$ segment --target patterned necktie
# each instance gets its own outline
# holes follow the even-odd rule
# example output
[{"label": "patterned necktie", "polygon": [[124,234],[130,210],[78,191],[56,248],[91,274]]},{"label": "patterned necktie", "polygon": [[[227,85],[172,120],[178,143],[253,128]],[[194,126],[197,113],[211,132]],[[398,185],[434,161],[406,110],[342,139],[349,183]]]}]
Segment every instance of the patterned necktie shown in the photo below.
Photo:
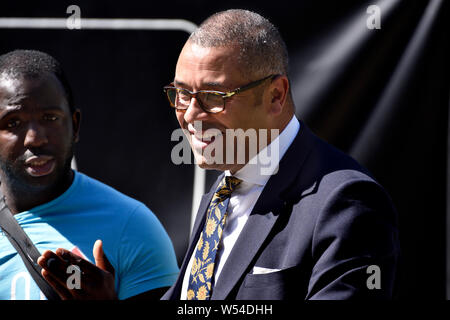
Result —
[{"label": "patterned necktie", "polygon": [[240,179],[230,176],[226,176],[218,186],[209,206],[206,216],[206,222],[195,251],[189,280],[187,296],[187,300],[209,300],[211,296],[213,281],[213,276],[215,263],[215,259],[227,215],[227,208],[232,191],[242,182]]}]

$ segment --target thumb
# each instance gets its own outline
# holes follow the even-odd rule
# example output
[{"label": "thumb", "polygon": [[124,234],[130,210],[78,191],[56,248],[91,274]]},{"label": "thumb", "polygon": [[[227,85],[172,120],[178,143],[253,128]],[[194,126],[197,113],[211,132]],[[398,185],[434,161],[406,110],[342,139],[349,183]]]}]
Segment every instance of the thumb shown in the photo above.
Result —
[{"label": "thumb", "polygon": [[93,250],[93,254],[95,261],[96,266],[101,269],[108,272],[112,273],[114,275],[115,270],[114,270],[113,266],[112,266],[104,253],[103,249],[103,245],[101,240],[97,240],[94,245]]}]

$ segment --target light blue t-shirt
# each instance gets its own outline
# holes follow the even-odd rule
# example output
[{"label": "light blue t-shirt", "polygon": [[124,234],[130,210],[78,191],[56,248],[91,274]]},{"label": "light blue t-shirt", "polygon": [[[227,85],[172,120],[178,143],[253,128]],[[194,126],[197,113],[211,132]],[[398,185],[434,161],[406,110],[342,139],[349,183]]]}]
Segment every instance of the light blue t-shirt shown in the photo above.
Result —
[{"label": "light blue t-shirt", "polygon": [[[142,203],[129,197],[106,185],[79,172],[75,172],[73,183],[62,195],[52,201],[15,215],[16,219],[41,253],[48,249],[54,251],[58,248],[64,248],[80,255],[95,264],[92,251],[96,239],[102,239],[104,252],[115,270],[115,287],[119,299],[125,299],[159,287],[171,286],[175,282],[178,272],[178,268],[172,243],[164,228],[154,214]],[[26,268],[21,258],[4,234],[0,232],[0,299],[34,300],[45,299]]]}]

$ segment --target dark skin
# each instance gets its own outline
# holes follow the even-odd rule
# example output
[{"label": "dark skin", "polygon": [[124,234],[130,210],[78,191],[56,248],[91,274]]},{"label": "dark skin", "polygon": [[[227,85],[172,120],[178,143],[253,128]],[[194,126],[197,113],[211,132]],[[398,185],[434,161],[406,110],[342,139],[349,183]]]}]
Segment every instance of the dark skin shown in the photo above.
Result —
[{"label": "dark skin", "polygon": [[[73,179],[73,173],[67,165],[72,153],[71,147],[78,139],[79,124],[81,115],[78,109],[71,114],[61,85],[54,75],[48,75],[40,79],[15,79],[9,76],[1,75],[0,80],[0,160],[2,164],[0,169],[1,189],[6,198],[6,202],[13,214],[26,210],[49,201],[61,195],[70,185]],[[39,165],[44,161],[46,165]]]},{"label": "dark skin", "polygon": [[[46,74],[36,78],[28,78],[0,74],[0,188],[6,199],[6,203],[13,214],[27,210],[55,199],[67,190],[73,180],[74,174],[69,164],[73,154],[72,146],[78,141],[81,115],[78,109],[71,113],[62,85],[53,74]],[[101,241],[97,241],[94,247],[95,265],[64,249],[58,249],[54,252],[47,250],[38,260],[38,264],[43,268],[42,274],[64,300],[71,299],[117,299],[114,287],[114,269],[104,254]],[[81,289],[69,290],[66,285],[68,275],[65,271],[70,264],[77,265],[82,269]],[[157,288],[131,298],[134,299],[159,299],[168,288]]]},{"label": "dark skin", "polygon": [[[47,249],[38,260],[38,264],[43,268],[42,273],[44,277],[53,287],[63,300],[117,300],[114,285],[114,279],[115,271],[103,252],[101,239],[94,244],[93,253],[95,261],[95,265],[71,252],[60,248],[53,252]],[[75,265],[79,266],[82,273],[80,278],[81,280],[80,289],[69,289],[67,285],[67,280],[70,275],[65,272],[70,265]],[[168,286],[154,289],[132,297],[126,300],[156,300],[161,298],[164,293],[168,290]]]}]

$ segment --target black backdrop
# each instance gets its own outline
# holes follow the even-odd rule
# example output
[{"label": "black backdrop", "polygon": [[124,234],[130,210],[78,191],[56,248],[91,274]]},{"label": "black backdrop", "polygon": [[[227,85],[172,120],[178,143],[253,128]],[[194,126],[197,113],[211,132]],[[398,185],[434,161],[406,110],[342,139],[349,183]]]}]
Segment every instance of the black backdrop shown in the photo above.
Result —
[{"label": "black backdrop", "polygon": [[[229,8],[245,8],[261,13],[278,26],[288,46],[291,65],[290,73],[298,117],[302,119],[321,137],[353,156],[368,168],[389,192],[399,212],[400,237],[402,252],[397,298],[446,299],[448,247],[447,222],[449,190],[448,157],[449,88],[448,1],[433,0],[335,1],[314,0],[292,1],[224,1],[216,3],[204,0],[155,2],[151,1],[42,1],[35,3],[7,0],[0,3],[0,17],[44,17],[67,18],[67,6],[74,4],[80,6],[82,18],[183,19],[199,24],[212,13]],[[15,29],[0,28],[0,54],[18,48],[38,49],[50,53],[63,64],[74,89],[76,103],[82,110],[81,140],[76,149],[78,169],[147,204],[160,219],[173,241],[180,263],[188,242],[194,171],[193,165],[173,165],[169,154],[176,143],[170,141],[171,133],[178,127],[174,114],[169,108],[161,89],[172,80],[177,57],[188,34],[182,31],[117,30]],[[381,29],[369,29],[365,23],[369,17],[367,6],[379,5],[381,16]],[[207,172],[207,188],[215,176],[216,172]]]}]

